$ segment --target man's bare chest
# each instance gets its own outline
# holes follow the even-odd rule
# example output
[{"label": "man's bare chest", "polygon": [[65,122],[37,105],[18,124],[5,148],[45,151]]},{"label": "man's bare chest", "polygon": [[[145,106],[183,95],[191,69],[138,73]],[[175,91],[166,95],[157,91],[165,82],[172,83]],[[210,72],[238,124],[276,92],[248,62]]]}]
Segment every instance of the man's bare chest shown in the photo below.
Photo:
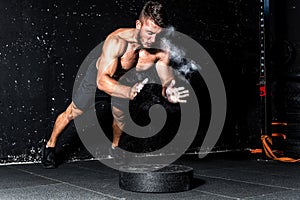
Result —
[{"label": "man's bare chest", "polygon": [[127,48],[126,52],[123,55],[120,59],[120,67],[125,70],[128,70],[135,67],[137,71],[141,71],[146,70],[153,66],[156,63],[157,59],[156,53],[145,49],[139,49]]}]

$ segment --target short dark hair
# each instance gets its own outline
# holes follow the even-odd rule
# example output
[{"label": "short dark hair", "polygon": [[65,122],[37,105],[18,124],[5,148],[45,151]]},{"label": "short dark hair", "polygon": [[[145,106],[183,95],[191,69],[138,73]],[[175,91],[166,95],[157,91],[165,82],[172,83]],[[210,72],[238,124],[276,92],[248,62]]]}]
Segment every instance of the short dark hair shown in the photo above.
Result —
[{"label": "short dark hair", "polygon": [[145,20],[148,18],[152,19],[156,25],[161,26],[159,27],[165,28],[167,27],[169,22],[168,19],[167,13],[162,4],[156,1],[148,1],[144,6],[140,14],[139,19],[141,21]]}]

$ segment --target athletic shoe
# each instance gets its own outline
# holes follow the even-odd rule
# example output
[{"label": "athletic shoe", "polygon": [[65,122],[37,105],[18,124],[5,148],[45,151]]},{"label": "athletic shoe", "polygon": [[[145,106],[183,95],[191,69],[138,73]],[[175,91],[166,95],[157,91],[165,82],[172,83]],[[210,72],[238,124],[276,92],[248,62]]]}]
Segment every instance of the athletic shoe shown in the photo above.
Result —
[{"label": "athletic shoe", "polygon": [[109,150],[109,154],[113,157],[114,161],[115,164],[118,165],[124,165],[125,163],[125,152],[121,149],[118,147],[110,147]]},{"label": "athletic shoe", "polygon": [[55,147],[46,147],[46,143],[45,143],[42,148],[42,159],[41,161],[44,167],[44,168],[49,169],[51,169],[56,168],[55,159]]}]

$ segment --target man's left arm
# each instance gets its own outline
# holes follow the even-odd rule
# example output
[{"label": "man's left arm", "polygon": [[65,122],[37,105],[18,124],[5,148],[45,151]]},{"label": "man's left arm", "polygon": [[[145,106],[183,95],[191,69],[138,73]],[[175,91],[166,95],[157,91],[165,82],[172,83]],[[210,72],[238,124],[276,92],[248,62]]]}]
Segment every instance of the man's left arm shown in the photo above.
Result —
[{"label": "man's left arm", "polygon": [[184,87],[175,87],[175,80],[172,68],[169,65],[169,54],[165,52],[161,52],[160,51],[158,60],[156,64],[156,68],[157,72],[162,84],[162,96],[163,96],[168,99],[169,102],[174,103],[184,103],[188,102],[184,98],[189,96],[189,92],[187,89],[186,91]]}]

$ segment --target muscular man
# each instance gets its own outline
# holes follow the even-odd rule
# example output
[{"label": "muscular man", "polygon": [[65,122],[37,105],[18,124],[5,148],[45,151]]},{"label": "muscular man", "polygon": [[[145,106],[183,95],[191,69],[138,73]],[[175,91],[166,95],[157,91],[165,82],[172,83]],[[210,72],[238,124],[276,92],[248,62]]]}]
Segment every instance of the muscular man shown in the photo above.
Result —
[{"label": "muscular man", "polygon": [[[101,55],[95,63],[92,63],[87,71],[86,75],[71,103],[64,112],[60,114],[57,118],[50,138],[43,148],[42,162],[45,168],[55,168],[55,156],[54,152],[56,143],[59,136],[71,120],[84,113],[84,110],[89,106],[90,102],[94,99],[95,91],[91,91],[91,86],[95,86],[102,91],[118,99],[128,99],[132,100],[141,90],[148,81],[147,78],[130,86],[121,84],[118,81],[123,74],[127,71],[135,67],[137,72],[147,70],[152,67],[155,67],[163,88],[162,95],[166,97],[172,103],[185,102],[184,97],[188,96],[188,91],[181,88],[174,87],[175,83],[171,68],[168,66],[169,62],[169,55],[167,51],[159,50],[153,50],[152,46],[158,39],[159,35],[166,26],[167,22],[166,13],[161,4],[157,2],[148,1],[145,5],[136,23],[136,28],[121,28],[109,34],[104,43]],[[122,106],[119,106],[118,101],[112,102],[113,124],[113,139],[111,153],[112,155],[117,149],[124,124],[124,115],[122,110]]]}]

